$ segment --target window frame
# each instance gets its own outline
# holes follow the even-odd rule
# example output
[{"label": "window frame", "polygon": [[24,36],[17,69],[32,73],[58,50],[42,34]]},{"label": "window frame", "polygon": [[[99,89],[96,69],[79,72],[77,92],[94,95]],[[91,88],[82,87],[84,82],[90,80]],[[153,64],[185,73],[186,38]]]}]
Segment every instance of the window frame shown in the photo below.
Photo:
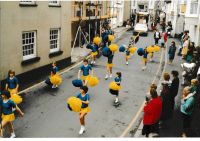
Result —
[{"label": "window frame", "polygon": [[[22,34],[22,57],[23,61],[32,59],[36,57],[37,42],[37,31],[35,30],[31,30],[33,31],[23,31]],[[24,57],[23,53],[24,49],[23,48],[24,44],[23,43],[23,34],[25,33],[34,33],[34,41],[35,41],[33,45],[34,45],[33,48],[33,54],[25,55]]]},{"label": "window frame", "polygon": [[19,5],[36,5],[36,1],[35,0],[27,2],[28,1],[24,1],[22,0],[18,2],[21,4]]},{"label": "window frame", "polygon": [[[49,45],[50,53],[54,53],[60,51],[61,35],[61,28],[50,28],[50,30],[49,34],[50,32],[49,37]],[[51,39],[50,38],[52,29],[53,30],[58,30],[58,35],[57,44],[57,48],[55,48],[51,49]],[[55,39],[54,38],[54,40],[55,40]]]},{"label": "window frame", "polygon": [[61,1],[59,0],[55,0],[53,1],[57,1],[57,3],[51,3],[53,0],[52,1],[48,1],[48,5],[51,6],[53,6],[58,7],[56,6],[60,7],[61,5]]}]

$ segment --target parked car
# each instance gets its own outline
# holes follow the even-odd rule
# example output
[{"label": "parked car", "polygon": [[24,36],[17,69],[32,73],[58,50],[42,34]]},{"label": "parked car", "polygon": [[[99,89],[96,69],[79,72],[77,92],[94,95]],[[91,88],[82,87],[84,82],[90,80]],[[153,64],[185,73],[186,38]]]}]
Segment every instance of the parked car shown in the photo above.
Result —
[{"label": "parked car", "polygon": [[139,33],[141,35],[148,36],[148,29],[147,24],[143,23],[145,24],[139,23],[137,23],[134,28],[133,35],[137,35]]}]

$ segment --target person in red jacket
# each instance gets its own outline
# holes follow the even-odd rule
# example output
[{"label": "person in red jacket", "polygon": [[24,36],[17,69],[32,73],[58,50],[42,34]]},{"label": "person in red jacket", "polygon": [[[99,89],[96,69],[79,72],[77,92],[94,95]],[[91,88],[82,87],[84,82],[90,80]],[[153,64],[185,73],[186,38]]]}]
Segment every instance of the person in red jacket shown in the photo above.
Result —
[{"label": "person in red jacket", "polygon": [[144,109],[143,126],[144,124],[142,131],[142,135],[146,135],[146,137],[149,137],[149,134],[152,133],[159,133],[159,124],[158,124],[159,122],[162,110],[162,101],[160,97],[159,97],[155,88],[151,88],[150,91],[151,99],[146,98],[146,102],[147,100],[145,107],[144,105]]}]

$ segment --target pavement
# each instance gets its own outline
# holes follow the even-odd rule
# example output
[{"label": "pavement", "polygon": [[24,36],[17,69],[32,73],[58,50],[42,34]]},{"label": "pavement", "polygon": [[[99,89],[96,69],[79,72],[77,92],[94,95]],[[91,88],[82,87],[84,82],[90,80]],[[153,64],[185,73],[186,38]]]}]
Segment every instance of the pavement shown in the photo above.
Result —
[{"label": "pavement", "polygon": [[[115,79],[104,80],[106,70],[105,65],[108,59],[102,56],[98,59],[95,66],[93,66],[94,74],[99,78],[100,82],[96,87],[89,88],[89,93],[91,97],[90,105],[91,111],[86,118],[86,133],[81,136],[78,135],[80,127],[79,118],[78,114],[68,110],[66,102],[66,99],[77,94],[80,91],[71,84],[72,80],[76,79],[80,65],[79,64],[74,68],[66,72],[61,75],[63,81],[57,90],[49,89],[44,83],[40,83],[35,87],[28,89],[24,95],[23,93],[24,102],[19,105],[26,115],[22,118],[17,118],[14,122],[15,130],[17,137],[29,137],[33,138],[40,137],[38,138],[48,137],[119,137],[123,134],[124,137],[133,137],[135,131],[140,123],[140,118],[135,118],[138,112],[141,107],[152,80],[158,82],[161,75],[155,77],[156,73],[161,71],[162,67],[160,67],[161,52],[155,54],[155,62],[149,63],[146,71],[142,71],[142,58],[135,53],[131,58],[128,67],[125,63],[125,53],[121,53],[115,52],[113,74],[114,74],[118,71],[122,71],[122,89],[119,98],[121,104],[118,108],[113,106],[114,98],[110,93],[109,95],[108,84]],[[148,37],[141,37],[136,47],[145,47],[154,43],[153,37],[153,33],[150,32]],[[128,44],[132,34],[131,30],[120,35],[115,42],[119,45],[124,44]]]}]

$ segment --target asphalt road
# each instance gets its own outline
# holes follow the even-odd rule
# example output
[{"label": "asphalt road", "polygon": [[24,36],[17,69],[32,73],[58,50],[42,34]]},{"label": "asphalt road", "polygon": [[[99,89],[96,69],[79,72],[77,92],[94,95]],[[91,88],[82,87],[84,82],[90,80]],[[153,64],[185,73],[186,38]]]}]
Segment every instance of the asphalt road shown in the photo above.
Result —
[{"label": "asphalt road", "polygon": [[[45,84],[41,84],[41,86],[32,89],[25,94],[23,103],[20,105],[25,113],[24,118],[17,118],[14,123],[15,130],[17,137],[38,137],[40,138],[45,137],[115,137],[119,137],[126,128],[139,109],[144,99],[150,85],[158,68],[160,59],[160,53],[155,54],[155,63],[149,63],[146,71],[141,71],[142,63],[142,58],[135,53],[130,59],[128,67],[125,63],[125,53],[121,53],[117,52],[114,57],[114,65],[113,74],[118,71],[122,71],[122,89],[119,98],[121,104],[118,108],[113,106],[114,98],[108,91],[108,84],[115,78],[104,80],[106,69],[105,71],[105,66],[107,59],[103,56],[96,61],[96,65],[93,67],[95,76],[99,77],[100,83],[95,87],[89,88],[89,93],[91,97],[90,104],[91,111],[86,118],[86,132],[84,135],[80,136],[78,134],[80,127],[79,118],[78,113],[70,112],[67,107],[66,99],[78,93],[79,89],[76,88],[71,84],[72,80],[76,79],[79,68],[79,66],[62,75],[63,81],[58,90],[52,90],[45,86]],[[153,34],[149,33],[148,37],[141,37],[136,47],[144,47],[154,43]],[[130,31],[123,34],[116,43],[119,45],[123,44],[127,45],[132,34]],[[131,135],[131,132],[127,133]]]}]

